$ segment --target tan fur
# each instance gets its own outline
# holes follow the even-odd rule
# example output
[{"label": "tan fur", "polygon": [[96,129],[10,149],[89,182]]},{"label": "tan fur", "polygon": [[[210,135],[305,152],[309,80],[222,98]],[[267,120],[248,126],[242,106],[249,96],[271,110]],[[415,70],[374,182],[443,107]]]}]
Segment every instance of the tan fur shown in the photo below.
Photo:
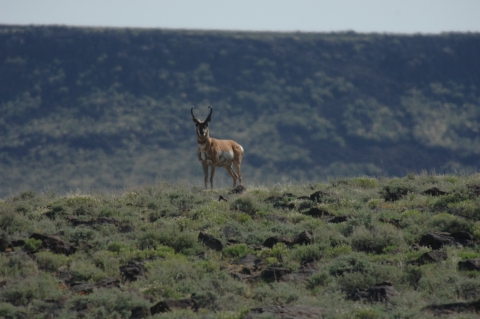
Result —
[{"label": "tan fur", "polygon": [[[242,177],[240,168],[244,152],[243,147],[233,140],[221,140],[209,137],[208,123],[210,120],[211,113],[205,121],[200,121],[193,116],[193,106],[192,108],[192,116],[193,120],[196,124],[197,137],[198,141],[198,158],[202,165],[204,172],[205,189],[207,188],[208,176],[208,167],[211,167],[210,180],[211,188],[213,188],[213,178],[216,167],[224,167],[233,179],[233,187],[235,187],[238,179],[240,185],[242,185]],[[232,169],[234,165],[237,172]]]}]

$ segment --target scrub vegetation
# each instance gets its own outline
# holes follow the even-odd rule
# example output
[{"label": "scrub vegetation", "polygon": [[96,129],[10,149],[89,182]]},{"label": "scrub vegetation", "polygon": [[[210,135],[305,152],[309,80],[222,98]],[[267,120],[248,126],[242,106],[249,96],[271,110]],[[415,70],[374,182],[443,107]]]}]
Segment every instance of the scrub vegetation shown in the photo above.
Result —
[{"label": "scrub vegetation", "polygon": [[154,185],[134,188],[117,195],[72,193],[66,195],[28,191],[3,199],[0,204],[0,318],[278,318],[277,307],[291,312],[314,313],[321,318],[432,318],[436,315],[459,318],[476,318],[480,296],[480,262],[475,269],[476,260],[480,257],[480,175],[435,175],[424,173],[397,178],[354,177],[300,185],[286,183],[265,187],[250,187],[242,194],[232,194],[226,189],[207,190],[190,184],[160,182]]}]

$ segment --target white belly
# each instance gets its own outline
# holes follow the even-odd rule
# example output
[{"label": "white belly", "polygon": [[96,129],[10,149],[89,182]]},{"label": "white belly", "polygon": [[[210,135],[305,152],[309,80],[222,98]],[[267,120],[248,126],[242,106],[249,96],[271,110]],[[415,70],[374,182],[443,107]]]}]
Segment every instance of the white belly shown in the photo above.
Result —
[{"label": "white belly", "polygon": [[[217,155],[216,161],[216,166],[227,167],[231,166],[234,156],[233,151],[220,151]],[[199,159],[199,160],[202,164],[209,165],[209,166],[213,164],[212,158],[209,157],[207,152],[204,152],[200,151],[198,155]]]}]

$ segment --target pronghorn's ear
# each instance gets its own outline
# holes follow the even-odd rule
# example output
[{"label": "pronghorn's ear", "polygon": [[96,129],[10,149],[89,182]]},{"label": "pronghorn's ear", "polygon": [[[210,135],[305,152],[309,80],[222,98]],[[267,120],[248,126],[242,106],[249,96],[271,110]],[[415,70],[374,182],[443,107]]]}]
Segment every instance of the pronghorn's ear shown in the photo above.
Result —
[{"label": "pronghorn's ear", "polygon": [[213,110],[211,106],[209,106],[210,112],[208,116],[205,121],[205,123],[209,123],[211,120],[211,115]]},{"label": "pronghorn's ear", "polygon": [[193,122],[197,123],[198,125],[199,121],[195,116],[194,117],[193,110],[194,106],[192,106],[191,111],[192,118]]}]

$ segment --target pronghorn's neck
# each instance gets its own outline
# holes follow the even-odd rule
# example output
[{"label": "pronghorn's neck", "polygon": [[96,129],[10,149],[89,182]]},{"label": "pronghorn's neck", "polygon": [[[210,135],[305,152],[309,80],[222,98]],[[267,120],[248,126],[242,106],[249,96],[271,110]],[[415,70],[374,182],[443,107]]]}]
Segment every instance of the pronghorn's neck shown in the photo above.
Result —
[{"label": "pronghorn's neck", "polygon": [[197,138],[199,149],[205,150],[209,149],[209,145],[211,144],[211,139],[208,134],[205,136],[203,136],[197,135]]}]

